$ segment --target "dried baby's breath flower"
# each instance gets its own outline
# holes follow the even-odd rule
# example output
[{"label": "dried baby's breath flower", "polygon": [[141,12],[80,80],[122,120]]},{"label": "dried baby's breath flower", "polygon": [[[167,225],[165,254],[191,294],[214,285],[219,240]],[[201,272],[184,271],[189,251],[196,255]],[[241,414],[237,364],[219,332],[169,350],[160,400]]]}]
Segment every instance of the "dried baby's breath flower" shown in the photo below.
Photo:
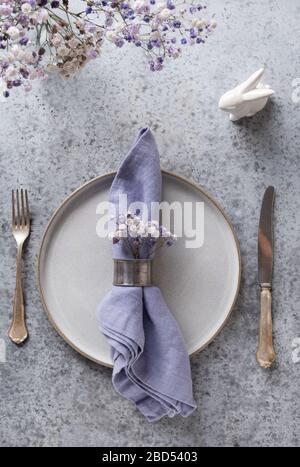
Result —
[{"label": "dried baby's breath flower", "polygon": [[134,258],[139,259],[141,258],[141,251],[148,252],[148,258],[152,258],[157,250],[164,245],[171,246],[176,242],[176,236],[170,232],[164,227],[159,225],[159,222],[155,220],[145,222],[139,212],[132,213],[128,212],[126,216],[120,215],[116,221],[116,227],[115,231],[109,233],[109,237],[115,245],[121,241],[127,242]]},{"label": "dried baby's breath flower", "polygon": [[82,0],[83,7],[77,12],[72,0],[0,0],[0,96],[8,97],[12,89],[22,85],[29,91],[31,87],[30,81],[37,78],[45,78],[48,70],[56,70],[65,78],[70,77],[91,60],[97,58],[105,42],[112,44],[119,48],[129,44],[142,49],[148,56],[151,71],[161,71],[167,58],[177,58],[187,45],[203,44],[216,25],[215,20],[209,21],[205,16],[206,6],[192,0]]}]

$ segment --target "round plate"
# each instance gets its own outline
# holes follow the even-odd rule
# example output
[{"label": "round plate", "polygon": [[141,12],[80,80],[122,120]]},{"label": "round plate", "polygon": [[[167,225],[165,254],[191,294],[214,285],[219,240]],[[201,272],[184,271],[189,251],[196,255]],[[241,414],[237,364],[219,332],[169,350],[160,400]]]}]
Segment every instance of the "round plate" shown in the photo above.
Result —
[{"label": "round plate", "polygon": [[[98,203],[107,199],[108,192],[115,174],[111,173],[91,180],[71,194],[54,213],[45,231],[40,249],[38,264],[38,281],[43,304],[51,322],[60,335],[76,350],[92,360],[104,365],[111,366],[110,350],[106,340],[97,327],[95,312],[97,305],[111,288],[113,269],[113,263],[111,253],[111,241],[96,236],[96,223],[100,216],[95,213]],[[166,301],[181,329],[190,355],[204,348],[218,333],[224,325],[234,305],[239,290],[241,266],[238,242],[231,225],[218,204],[200,187],[177,175],[163,171],[163,201],[204,202],[204,245],[199,249],[185,249],[185,238],[179,239],[174,247],[159,250],[154,263],[154,273],[155,283],[160,286]]]}]

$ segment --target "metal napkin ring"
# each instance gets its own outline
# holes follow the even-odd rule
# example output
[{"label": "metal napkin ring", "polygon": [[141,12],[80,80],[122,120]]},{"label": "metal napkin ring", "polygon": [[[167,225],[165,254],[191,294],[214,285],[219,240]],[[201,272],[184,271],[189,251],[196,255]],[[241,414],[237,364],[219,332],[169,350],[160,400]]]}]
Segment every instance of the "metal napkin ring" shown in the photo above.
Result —
[{"label": "metal napkin ring", "polygon": [[140,287],[145,286],[152,286],[152,259],[130,259],[124,260],[118,259],[114,259],[114,274],[113,285],[122,286],[136,286]]}]

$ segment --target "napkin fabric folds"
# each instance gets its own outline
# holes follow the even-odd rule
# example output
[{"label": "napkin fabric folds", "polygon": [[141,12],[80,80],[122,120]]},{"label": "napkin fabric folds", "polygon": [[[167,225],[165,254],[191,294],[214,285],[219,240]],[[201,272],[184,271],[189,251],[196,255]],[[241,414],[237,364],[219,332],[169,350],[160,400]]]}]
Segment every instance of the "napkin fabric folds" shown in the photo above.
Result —
[{"label": "napkin fabric folds", "polygon": [[[196,407],[193,397],[190,364],[188,355],[180,329],[168,308],[158,287],[133,287],[112,286],[112,290],[107,295],[99,306],[97,312],[99,327],[106,337],[111,347],[113,363],[114,363],[112,381],[115,388],[121,395],[133,402],[149,421],[155,421],[165,416],[172,417],[177,414],[187,417]],[[150,214],[150,203],[154,201],[161,202],[161,186],[162,182],[159,155],[155,141],[150,129],[142,128],[133,145],[120,167],[113,181],[109,195],[109,201],[117,207],[120,194],[127,194],[128,204],[142,202],[146,204]],[[113,246],[113,257],[119,259],[133,259],[125,241],[121,241]],[[176,246],[173,253],[176,254]]]}]

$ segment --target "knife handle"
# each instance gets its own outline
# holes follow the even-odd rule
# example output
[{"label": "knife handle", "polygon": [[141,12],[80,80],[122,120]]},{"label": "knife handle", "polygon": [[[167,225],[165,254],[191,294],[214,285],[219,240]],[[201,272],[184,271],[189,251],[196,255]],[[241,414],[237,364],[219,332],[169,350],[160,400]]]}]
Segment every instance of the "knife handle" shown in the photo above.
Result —
[{"label": "knife handle", "polygon": [[259,342],[256,357],[257,361],[260,366],[264,368],[268,368],[272,365],[275,360],[275,354],[273,346],[272,327],[272,296],[271,287],[267,284],[261,286],[261,312],[260,319]]}]

